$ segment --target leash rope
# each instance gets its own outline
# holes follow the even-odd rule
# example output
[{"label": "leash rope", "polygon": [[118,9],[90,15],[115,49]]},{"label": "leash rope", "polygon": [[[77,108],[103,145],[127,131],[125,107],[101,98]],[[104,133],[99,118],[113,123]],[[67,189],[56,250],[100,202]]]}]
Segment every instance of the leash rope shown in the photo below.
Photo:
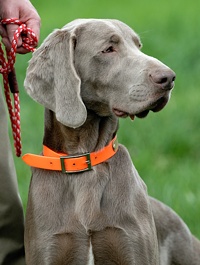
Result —
[{"label": "leash rope", "polygon": [[[0,42],[0,66],[1,64],[0,72],[3,76],[4,91],[7,105],[10,118],[11,122],[12,131],[16,153],[16,156],[20,157],[22,148],[21,143],[20,118],[20,106],[19,93],[16,76],[14,66],[16,59],[16,53],[18,41],[21,35],[22,41],[22,46],[29,51],[32,52],[35,50],[35,46],[37,45],[38,41],[35,33],[22,22],[17,19],[11,18],[13,19],[2,19],[0,22],[1,25],[15,24],[20,26],[18,28],[15,32],[11,43],[11,47],[10,51],[6,50],[5,53]],[[10,95],[10,90],[13,94],[13,105]]]}]

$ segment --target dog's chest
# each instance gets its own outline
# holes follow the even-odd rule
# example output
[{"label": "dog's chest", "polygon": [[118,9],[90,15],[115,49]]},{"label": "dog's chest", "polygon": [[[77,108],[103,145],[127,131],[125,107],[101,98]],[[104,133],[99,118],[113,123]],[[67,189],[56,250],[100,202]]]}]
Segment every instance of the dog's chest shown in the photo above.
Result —
[{"label": "dog's chest", "polygon": [[75,183],[74,190],[74,200],[75,198],[74,211],[76,216],[79,220],[81,224],[85,227],[86,230],[91,230],[96,229],[98,230],[103,228],[105,224],[105,220],[106,216],[105,214],[104,199],[107,193],[107,189],[109,185],[109,174],[107,168],[107,166],[103,165],[97,165],[93,171],[84,174],[84,176],[80,176]]}]

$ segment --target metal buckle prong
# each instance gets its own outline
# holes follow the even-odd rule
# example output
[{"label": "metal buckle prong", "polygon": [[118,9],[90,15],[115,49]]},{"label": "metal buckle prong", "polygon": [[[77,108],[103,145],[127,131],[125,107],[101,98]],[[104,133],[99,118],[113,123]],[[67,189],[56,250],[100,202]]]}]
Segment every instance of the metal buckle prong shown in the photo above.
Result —
[{"label": "metal buckle prong", "polygon": [[[91,153],[83,153],[85,154],[77,155],[71,156],[73,155],[65,156],[61,156],[60,158],[62,173],[67,173],[65,174],[72,173],[83,172],[88,171],[92,169],[90,154]],[[86,157],[86,160],[87,168],[80,170],[68,171],[65,167],[65,162],[64,164],[65,159],[75,158],[79,158],[80,157]]]},{"label": "metal buckle prong", "polygon": [[119,146],[117,137],[113,142],[112,146],[114,151],[116,152]]}]

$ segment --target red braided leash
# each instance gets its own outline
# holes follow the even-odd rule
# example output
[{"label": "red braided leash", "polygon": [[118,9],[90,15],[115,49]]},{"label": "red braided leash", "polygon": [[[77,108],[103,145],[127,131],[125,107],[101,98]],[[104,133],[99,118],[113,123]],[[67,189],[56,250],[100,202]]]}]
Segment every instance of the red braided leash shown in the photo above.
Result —
[{"label": "red braided leash", "polygon": [[[22,38],[22,46],[29,51],[32,52],[34,51],[38,41],[36,36],[33,31],[24,24],[17,19],[2,19],[0,22],[3,25],[11,24],[15,24],[19,25],[18,29],[15,31],[11,45],[11,51],[6,51],[4,56],[4,52],[0,42],[0,65],[2,66],[0,69],[0,73],[3,75],[4,91],[7,104],[10,118],[11,122],[13,136],[14,140],[14,144],[17,157],[21,156],[21,143],[20,120],[20,110],[19,93],[15,71],[14,66],[16,58],[16,53],[19,36],[23,37]],[[14,102],[14,109],[10,95],[10,90],[13,94]]]}]

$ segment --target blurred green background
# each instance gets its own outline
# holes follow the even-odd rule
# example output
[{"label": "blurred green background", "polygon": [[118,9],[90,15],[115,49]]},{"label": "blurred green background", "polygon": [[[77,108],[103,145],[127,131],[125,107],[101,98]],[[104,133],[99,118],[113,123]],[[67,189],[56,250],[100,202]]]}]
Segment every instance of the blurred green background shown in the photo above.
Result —
[{"label": "blurred green background", "polygon": [[[164,202],[175,210],[184,220],[194,234],[200,238],[200,184],[199,180],[200,174],[200,164],[199,160],[200,154],[200,81],[200,18],[199,14],[200,6],[200,0],[187,1],[183,0],[170,0],[166,1],[148,0],[133,1],[129,0],[98,0],[76,0],[38,1],[34,0],[33,3],[41,16],[42,22],[40,43],[53,29],[61,27],[76,18],[115,18],[123,21],[133,28],[140,36],[143,43],[143,51],[149,55],[156,57],[169,66],[176,72],[177,78],[170,102],[164,110],[156,114],[150,113],[147,118],[141,120],[137,119],[133,122],[129,119],[120,120],[119,138],[121,143],[125,144],[140,175],[147,185],[149,194]],[[16,69],[20,86],[21,110],[21,119],[23,152],[39,153],[42,147],[43,127],[43,108],[29,98],[23,88],[23,82],[28,61],[32,55],[18,55]],[[19,188],[25,210],[31,173],[29,168],[20,159],[15,157],[16,168],[18,176]]]}]

